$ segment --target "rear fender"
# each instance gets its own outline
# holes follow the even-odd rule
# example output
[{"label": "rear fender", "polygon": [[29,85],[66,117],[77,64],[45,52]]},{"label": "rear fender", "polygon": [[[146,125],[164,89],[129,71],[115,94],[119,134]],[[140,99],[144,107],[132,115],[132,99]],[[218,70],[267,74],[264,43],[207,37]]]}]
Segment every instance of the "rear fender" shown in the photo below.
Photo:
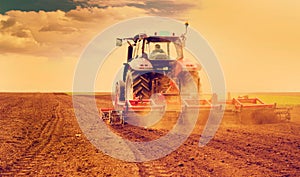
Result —
[{"label": "rear fender", "polygon": [[197,63],[185,58],[186,59],[181,59],[177,60],[177,63],[175,69],[175,76],[177,76],[180,72],[185,71],[200,71],[201,69],[201,65],[198,63]]},{"label": "rear fender", "polygon": [[131,69],[138,71],[143,71],[152,70],[153,68],[153,67],[150,61],[144,58],[136,58],[138,59],[134,59],[129,63],[128,63]]}]

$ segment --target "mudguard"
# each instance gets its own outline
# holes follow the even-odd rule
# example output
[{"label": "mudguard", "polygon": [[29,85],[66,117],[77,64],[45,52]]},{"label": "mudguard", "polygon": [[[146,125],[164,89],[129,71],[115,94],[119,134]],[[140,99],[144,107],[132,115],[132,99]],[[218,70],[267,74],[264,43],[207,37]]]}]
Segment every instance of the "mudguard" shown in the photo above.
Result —
[{"label": "mudguard", "polygon": [[151,63],[148,59],[142,58],[138,58],[133,60],[129,63],[128,63],[131,69],[138,71],[143,71],[152,70],[153,68],[152,64]]},{"label": "mudguard", "polygon": [[177,62],[175,69],[175,76],[177,76],[180,72],[185,71],[200,71],[201,69],[201,65],[198,63],[192,62],[191,60],[184,58],[185,59],[181,58],[183,59],[178,59]]}]

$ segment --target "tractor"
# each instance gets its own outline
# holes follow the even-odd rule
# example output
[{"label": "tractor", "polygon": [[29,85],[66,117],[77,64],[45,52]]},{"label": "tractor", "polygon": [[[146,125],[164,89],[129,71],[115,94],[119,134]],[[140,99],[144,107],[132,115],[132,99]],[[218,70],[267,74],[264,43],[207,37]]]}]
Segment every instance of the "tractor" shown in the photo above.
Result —
[{"label": "tractor", "polygon": [[[137,99],[141,100],[150,99],[152,95],[157,94],[170,95],[179,94],[188,96],[197,94],[200,90],[200,83],[199,72],[201,68],[199,64],[191,62],[183,57],[183,51],[185,35],[177,36],[173,33],[172,35],[159,35],[156,34],[149,36],[143,33],[135,35],[133,38],[122,38],[124,39],[117,38],[116,46],[120,46],[123,44],[123,40],[126,40],[128,44],[127,58],[127,62],[124,63],[123,78],[116,83],[115,98],[115,107],[117,107],[127,100],[132,100]],[[186,83],[193,83],[197,86],[196,93],[191,93],[191,89],[187,88],[190,84]]]},{"label": "tractor", "polygon": [[[186,32],[180,36],[176,36],[175,33],[170,33],[165,31],[148,35],[144,33],[137,34],[133,37],[123,38],[116,38],[116,46],[122,46],[125,42],[128,44],[127,51],[127,58],[123,68],[123,74],[121,79],[115,83],[115,90],[113,100],[114,108],[104,111],[102,111],[103,117],[109,117],[110,122],[116,119],[107,115],[114,115],[110,112],[119,112],[115,115],[128,115],[129,110],[137,112],[144,112],[151,109],[152,110],[159,106],[155,101],[154,97],[162,96],[167,99],[168,103],[172,104],[172,100],[178,104],[182,99],[182,97],[189,98],[196,98],[200,91],[200,81],[199,72],[201,68],[200,64],[184,58],[184,45],[187,31],[188,23],[186,23]],[[173,106],[169,106],[170,110]],[[125,116],[117,116],[120,117],[127,117]]]}]

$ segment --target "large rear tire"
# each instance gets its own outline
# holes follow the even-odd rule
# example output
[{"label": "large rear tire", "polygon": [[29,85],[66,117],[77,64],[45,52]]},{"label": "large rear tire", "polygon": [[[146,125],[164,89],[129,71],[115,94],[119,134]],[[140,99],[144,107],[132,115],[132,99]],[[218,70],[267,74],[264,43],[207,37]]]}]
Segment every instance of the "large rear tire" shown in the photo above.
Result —
[{"label": "large rear tire", "polygon": [[126,94],[125,98],[128,100],[129,99],[134,99],[135,97],[143,99],[149,99],[151,96],[151,78],[149,74],[147,73],[141,74],[135,71],[130,71],[127,73],[126,82],[126,88],[125,90]]}]

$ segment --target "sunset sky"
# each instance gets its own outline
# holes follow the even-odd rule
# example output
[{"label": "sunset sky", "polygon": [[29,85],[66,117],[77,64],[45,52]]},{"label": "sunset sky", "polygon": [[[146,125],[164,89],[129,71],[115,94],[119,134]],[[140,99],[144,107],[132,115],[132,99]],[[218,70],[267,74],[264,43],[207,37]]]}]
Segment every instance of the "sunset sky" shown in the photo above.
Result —
[{"label": "sunset sky", "polygon": [[[232,0],[126,0],[30,0],[23,1],[16,0],[0,0],[0,91],[22,91],[26,92],[35,91],[47,92],[52,91],[72,91],[74,73],[80,56],[90,41],[108,27],[124,20],[136,17],[151,16],[169,17],[184,22],[188,20],[191,27],[199,32],[208,42],[215,52],[223,69],[227,90],[233,92],[284,92],[291,91],[300,93],[300,1],[292,0],[254,0],[250,1]],[[110,91],[111,83],[106,80],[97,80],[96,91]],[[118,66],[123,64],[117,61]]]}]

